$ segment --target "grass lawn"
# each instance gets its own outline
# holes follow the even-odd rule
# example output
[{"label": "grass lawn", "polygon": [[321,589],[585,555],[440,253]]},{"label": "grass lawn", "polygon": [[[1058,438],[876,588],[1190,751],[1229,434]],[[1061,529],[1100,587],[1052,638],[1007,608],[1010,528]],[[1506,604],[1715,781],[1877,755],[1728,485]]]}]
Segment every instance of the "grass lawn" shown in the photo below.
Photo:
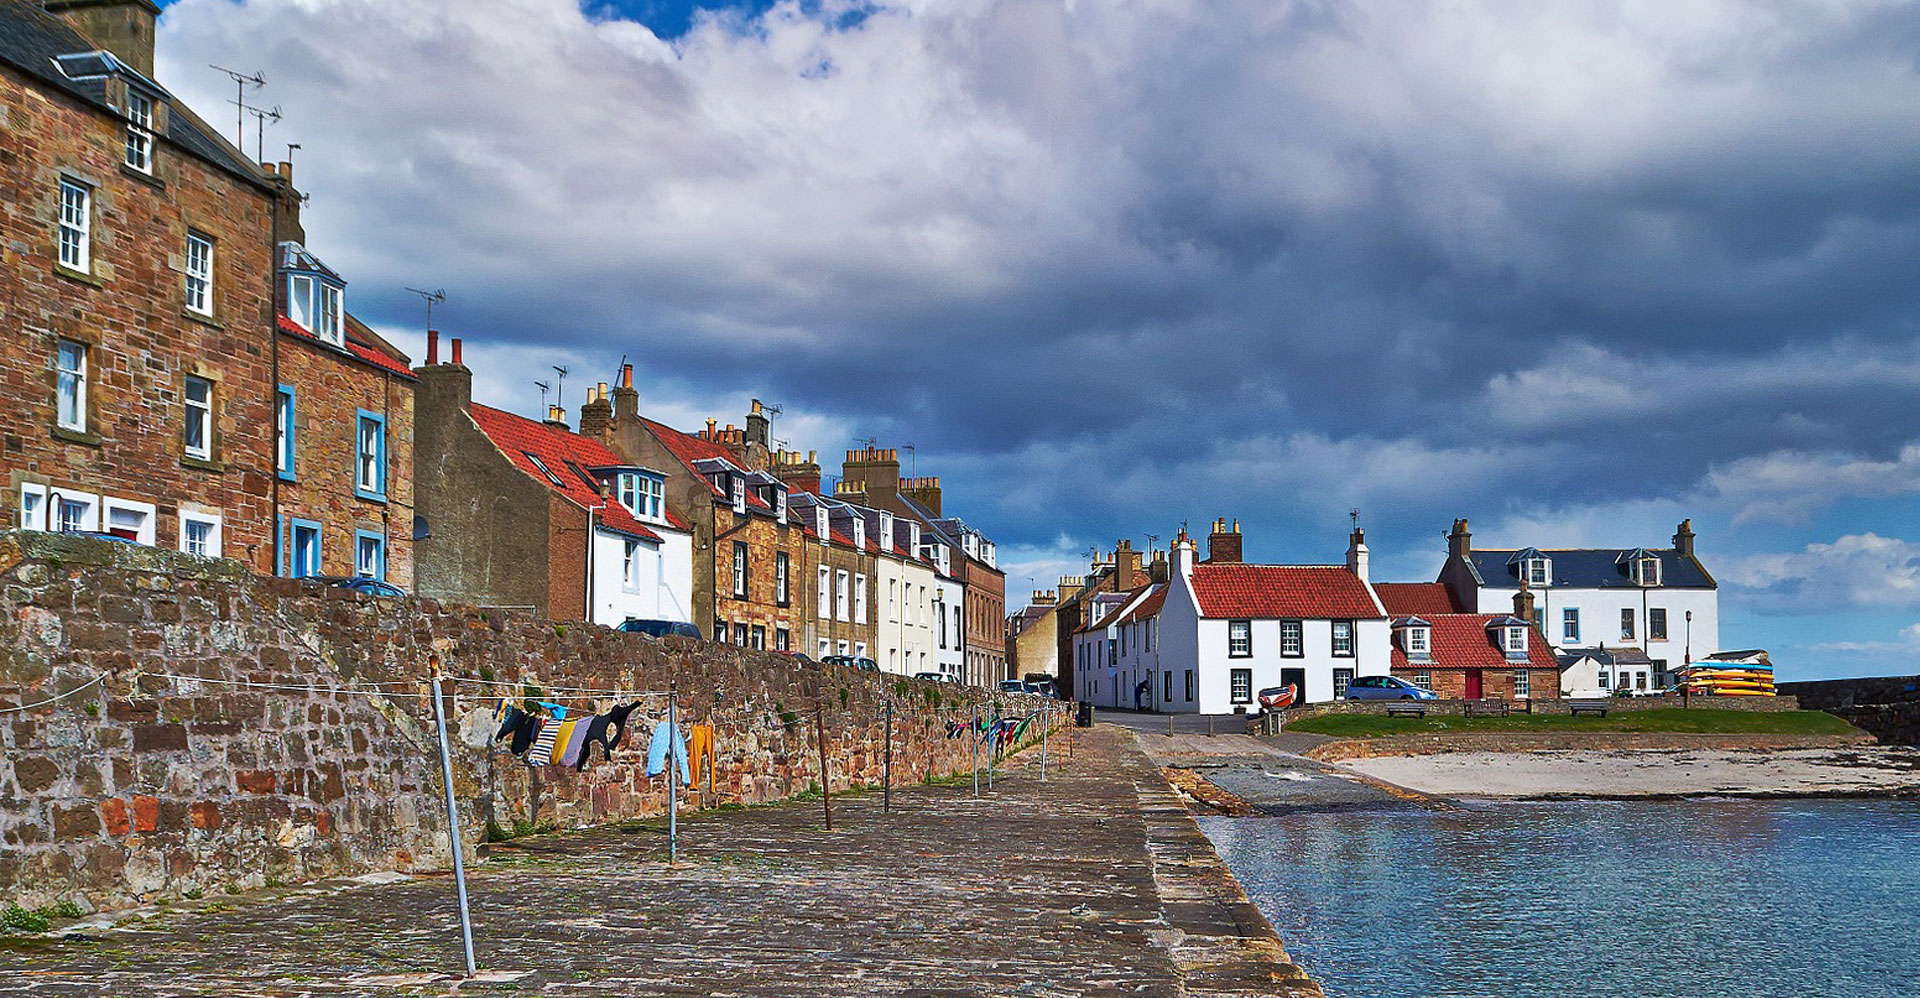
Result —
[{"label": "grass lawn", "polygon": [[1636,732],[1793,735],[1835,735],[1855,733],[1851,725],[1831,714],[1815,711],[1768,713],[1702,708],[1692,709],[1670,708],[1611,713],[1607,717],[1517,714],[1506,717],[1429,716],[1425,718],[1332,714],[1286,723],[1287,730],[1350,738],[1465,731],[1531,732]]}]

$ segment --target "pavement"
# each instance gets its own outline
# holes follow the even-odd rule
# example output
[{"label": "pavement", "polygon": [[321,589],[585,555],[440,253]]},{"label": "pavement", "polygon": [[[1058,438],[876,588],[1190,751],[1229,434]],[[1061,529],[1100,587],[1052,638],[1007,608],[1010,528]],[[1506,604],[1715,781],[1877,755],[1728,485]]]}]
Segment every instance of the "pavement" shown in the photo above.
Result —
[{"label": "pavement", "polygon": [[75,937],[0,937],[0,994],[266,996],[440,994],[893,996],[931,998],[1015,995],[1183,996],[1318,995],[1130,734],[1107,725],[1051,739],[1047,780],[1040,780],[1037,751],[1026,751],[978,798],[968,783],[895,789],[891,814],[876,792],[833,799],[833,831],[824,830],[819,800],[698,815],[681,822],[681,862],[667,864],[664,825],[657,821],[524,838],[495,849],[471,870],[470,890],[481,977],[462,982],[450,973],[461,966],[456,903],[449,876],[384,876],[180,903],[106,925],[99,918],[63,928]]},{"label": "pavement", "polygon": [[1835,749],[1771,750],[1605,750],[1508,752],[1456,752],[1436,755],[1392,756],[1347,760],[1342,767],[1426,793],[1501,798],[1730,796],[1826,796],[1835,795],[1920,796],[1920,751],[1909,747],[1861,746]]}]

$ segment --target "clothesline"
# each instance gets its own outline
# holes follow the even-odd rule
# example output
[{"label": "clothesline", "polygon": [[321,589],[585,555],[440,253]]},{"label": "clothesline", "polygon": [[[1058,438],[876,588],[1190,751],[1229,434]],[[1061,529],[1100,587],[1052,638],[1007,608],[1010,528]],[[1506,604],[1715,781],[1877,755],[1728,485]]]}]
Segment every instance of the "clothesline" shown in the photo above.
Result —
[{"label": "clothesline", "polygon": [[104,673],[96,675],[85,683],[73,689],[38,702],[14,707],[0,708],[0,714],[16,713],[51,705],[81,692],[101,682],[106,677]]}]

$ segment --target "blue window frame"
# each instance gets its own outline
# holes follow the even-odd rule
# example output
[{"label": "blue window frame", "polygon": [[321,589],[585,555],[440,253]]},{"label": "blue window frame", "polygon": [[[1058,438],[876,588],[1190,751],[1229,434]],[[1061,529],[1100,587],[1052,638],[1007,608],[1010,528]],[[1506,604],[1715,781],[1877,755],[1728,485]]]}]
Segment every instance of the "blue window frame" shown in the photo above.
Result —
[{"label": "blue window frame", "polygon": [[355,536],[355,551],[354,574],[359,577],[383,580],[387,578],[387,544],[385,535],[377,531],[357,530]]},{"label": "blue window frame", "polygon": [[381,414],[358,409],[354,431],[354,464],[352,470],[355,494],[361,498],[386,501],[386,420]]},{"label": "blue window frame", "polygon": [[281,542],[280,570],[283,576],[298,578],[321,574],[321,524],[315,521],[293,518],[283,518],[284,529],[276,532]]},{"label": "blue window frame", "polygon": [[277,476],[284,481],[297,481],[296,461],[297,443],[296,415],[297,411],[296,392],[291,385],[279,385],[276,414]]}]

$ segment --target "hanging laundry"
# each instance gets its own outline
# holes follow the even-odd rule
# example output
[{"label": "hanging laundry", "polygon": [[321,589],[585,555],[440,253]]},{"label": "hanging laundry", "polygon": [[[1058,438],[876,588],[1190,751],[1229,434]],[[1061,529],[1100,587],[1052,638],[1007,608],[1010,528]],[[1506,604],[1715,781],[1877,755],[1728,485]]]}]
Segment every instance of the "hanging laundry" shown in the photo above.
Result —
[{"label": "hanging laundry", "polygon": [[502,697],[491,715],[497,726],[496,733],[492,740],[497,741],[511,733],[517,725],[521,717],[525,716],[521,710],[506,699]]},{"label": "hanging laundry", "polygon": [[554,720],[564,720],[566,716],[567,710],[565,706],[555,703],[536,701],[536,705],[547,710]]},{"label": "hanging laundry", "polygon": [[525,763],[530,766],[548,764],[555,743],[559,736],[562,723],[551,719],[540,719],[537,733],[525,755]]},{"label": "hanging laundry", "polygon": [[543,719],[525,712],[521,712],[517,723],[511,733],[511,739],[509,743],[509,751],[516,756],[522,756],[527,753],[541,731]]},{"label": "hanging laundry", "polygon": [[561,722],[568,729],[563,731],[560,741],[556,743],[556,763],[563,766],[576,766],[585,744],[585,737],[591,726],[592,718],[578,718]]},{"label": "hanging laundry", "polygon": [[531,760],[536,764],[560,764],[577,725],[577,720],[555,720],[548,723],[553,728],[555,735],[548,752],[543,756],[536,756]]},{"label": "hanging laundry", "polygon": [[709,723],[694,724],[688,728],[687,737],[691,768],[691,786],[698,786],[701,782],[703,772],[712,768],[712,763],[714,752],[714,729]]},{"label": "hanging laundry", "polygon": [[678,764],[680,779],[684,785],[691,781],[688,764],[687,747],[681,732],[677,730],[671,722],[662,721],[656,728],[649,747],[647,773],[649,777],[657,776],[665,771],[670,750]]},{"label": "hanging laundry", "polygon": [[615,707],[604,713],[589,719],[581,750],[574,765],[577,771],[584,769],[589,761],[593,744],[601,744],[604,758],[610,760],[611,753],[622,741],[627,730],[629,715],[641,705],[637,702]]}]

